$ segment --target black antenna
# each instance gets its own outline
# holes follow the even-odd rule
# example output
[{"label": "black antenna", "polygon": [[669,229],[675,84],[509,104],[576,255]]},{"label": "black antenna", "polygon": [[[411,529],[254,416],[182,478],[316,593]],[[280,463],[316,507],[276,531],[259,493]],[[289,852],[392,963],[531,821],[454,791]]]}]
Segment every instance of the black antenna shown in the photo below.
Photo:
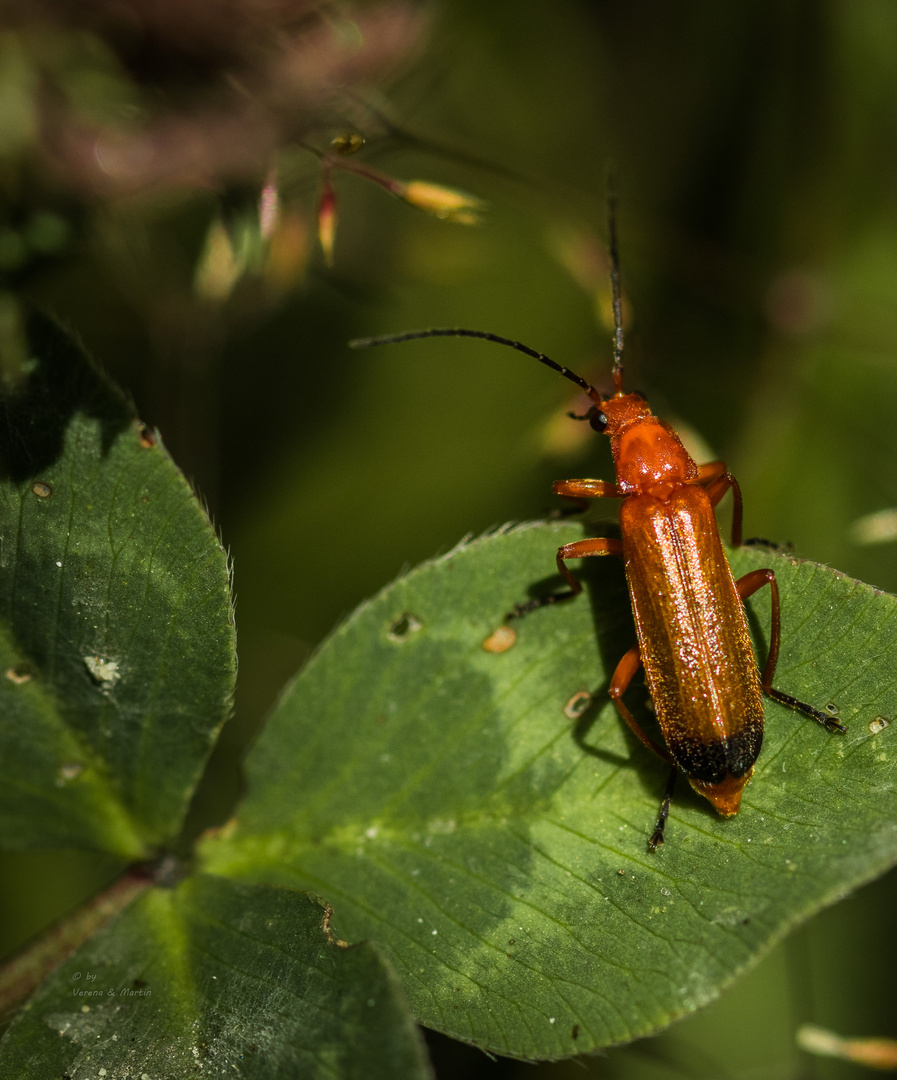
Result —
[{"label": "black antenna", "polygon": [[613,372],[613,380],[617,393],[622,393],[622,358],[624,343],[622,301],[616,219],[617,199],[614,174],[612,172],[608,179],[608,213],[609,235],[609,253],[611,265],[612,304],[614,321]]},{"label": "black antenna", "polygon": [[[539,361],[576,384],[596,401],[600,396],[586,380],[571,370],[559,364],[546,355],[532,349],[518,341],[506,338],[489,332],[459,328],[433,328],[377,337],[353,339],[349,343],[350,348],[364,348],[399,343],[417,339],[432,337],[465,337],[478,338],[513,348]],[[615,385],[619,388],[615,367]],[[619,330],[620,338],[622,348],[622,330]]]}]

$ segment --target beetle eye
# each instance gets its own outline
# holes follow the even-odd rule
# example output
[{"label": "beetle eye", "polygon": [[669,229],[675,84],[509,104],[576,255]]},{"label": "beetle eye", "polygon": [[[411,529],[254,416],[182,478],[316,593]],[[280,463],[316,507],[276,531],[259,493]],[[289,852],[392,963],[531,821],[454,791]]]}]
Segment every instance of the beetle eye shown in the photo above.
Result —
[{"label": "beetle eye", "polygon": [[602,433],[605,431],[608,425],[608,417],[601,411],[595,408],[589,416],[590,426],[596,431]]}]

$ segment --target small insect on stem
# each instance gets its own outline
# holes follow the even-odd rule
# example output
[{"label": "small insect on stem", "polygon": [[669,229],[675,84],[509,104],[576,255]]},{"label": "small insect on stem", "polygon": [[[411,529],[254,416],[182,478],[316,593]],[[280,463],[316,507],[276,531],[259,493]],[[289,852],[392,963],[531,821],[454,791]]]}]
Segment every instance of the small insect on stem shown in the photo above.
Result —
[{"label": "small insect on stem", "polygon": [[[593,402],[585,415],[576,417],[610,438],[616,480],[573,479],[554,482],[554,493],[575,501],[604,498],[620,498],[620,539],[591,537],[561,546],[556,556],[558,570],[569,588],[518,605],[507,618],[519,618],[545,606],[575,598],[584,588],[568,566],[570,560],[611,554],[623,558],[638,641],[617,663],[608,691],[619,713],[637,739],[672,767],[662,805],[647,846],[653,851],[662,844],[677,774],[684,774],[695,791],[706,797],[723,817],[736,814],[763,742],[763,695],[814,719],[832,733],[846,730],[831,712],[820,711],[773,686],[781,634],[779,588],[772,569],[755,569],[736,581],[726,559],[714,510],[728,491],[733,495],[732,544],[741,544],[742,500],[739,485],[721,460],[697,466],[670,425],[653,415],[643,395],[623,390],[623,324],[615,207],[611,199],[609,229],[614,321],[613,352],[613,393],[605,398],[578,374],[519,342],[484,331],[464,329],[430,329],[352,341],[356,348],[444,336],[478,338],[510,347],[543,363],[580,387]],[[765,586],[770,588],[772,613],[768,654],[761,673],[754,655],[743,601]],[[639,667],[643,667],[664,744],[647,735],[622,699]]]}]

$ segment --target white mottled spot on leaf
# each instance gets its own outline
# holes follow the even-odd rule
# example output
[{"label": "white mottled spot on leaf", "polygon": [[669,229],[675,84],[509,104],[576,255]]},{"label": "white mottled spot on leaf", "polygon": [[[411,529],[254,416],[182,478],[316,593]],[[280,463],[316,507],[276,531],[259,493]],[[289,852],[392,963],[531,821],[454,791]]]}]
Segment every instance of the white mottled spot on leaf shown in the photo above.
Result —
[{"label": "white mottled spot on leaf", "polygon": [[120,678],[119,663],[114,660],[100,656],[88,655],[83,658],[90,674],[103,691],[109,691]]}]

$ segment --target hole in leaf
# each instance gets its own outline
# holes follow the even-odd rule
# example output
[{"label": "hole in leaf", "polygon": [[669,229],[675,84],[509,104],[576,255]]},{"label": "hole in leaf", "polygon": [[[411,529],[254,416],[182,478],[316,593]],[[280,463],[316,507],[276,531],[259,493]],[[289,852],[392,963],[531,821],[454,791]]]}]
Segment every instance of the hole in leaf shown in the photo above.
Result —
[{"label": "hole in leaf", "polygon": [[421,629],[423,625],[422,621],[412,614],[405,612],[398,619],[394,621],[390,627],[387,635],[390,640],[397,642],[402,642]]}]

